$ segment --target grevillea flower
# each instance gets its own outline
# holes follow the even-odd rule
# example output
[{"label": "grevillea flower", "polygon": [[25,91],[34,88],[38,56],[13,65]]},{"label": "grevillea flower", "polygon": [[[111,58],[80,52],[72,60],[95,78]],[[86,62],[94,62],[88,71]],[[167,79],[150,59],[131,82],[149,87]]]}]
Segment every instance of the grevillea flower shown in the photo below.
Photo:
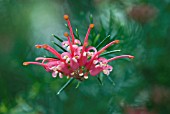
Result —
[{"label": "grevillea flower", "polygon": [[51,72],[53,77],[59,76],[61,78],[64,76],[75,78],[81,81],[88,79],[89,74],[92,76],[96,76],[101,72],[102,72],[107,75],[109,75],[113,68],[108,63],[121,58],[129,58],[133,60],[134,56],[128,55],[123,55],[112,57],[114,58],[107,59],[100,56],[106,49],[112,45],[118,44],[120,40],[115,40],[111,42],[98,51],[95,47],[89,46],[88,45],[88,39],[91,29],[95,28],[94,27],[94,24],[90,24],[85,37],[83,44],[77,39],[75,39],[75,38],[68,15],[64,15],[64,19],[67,21],[68,27],[70,31],[70,36],[67,32],[63,34],[65,35],[63,36],[67,37],[67,41],[63,41],[61,45],[69,51],[61,53],[58,52],[53,48],[46,44],[41,45],[37,45],[34,47],[38,48],[42,48],[50,52],[56,56],[56,58],[51,58],[39,57],[35,60],[40,62],[24,62],[23,65],[35,64],[38,65],[43,66],[47,72]]}]

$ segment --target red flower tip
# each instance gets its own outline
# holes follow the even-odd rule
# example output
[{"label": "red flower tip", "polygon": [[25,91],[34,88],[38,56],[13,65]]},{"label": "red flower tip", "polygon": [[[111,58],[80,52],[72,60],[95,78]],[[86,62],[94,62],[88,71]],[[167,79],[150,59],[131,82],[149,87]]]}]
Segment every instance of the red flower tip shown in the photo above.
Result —
[{"label": "red flower tip", "polygon": [[94,24],[90,24],[89,26],[91,29],[94,28]]},{"label": "red flower tip", "polygon": [[69,35],[66,31],[64,34],[65,37],[68,37]]},{"label": "red flower tip", "polygon": [[43,46],[44,49],[47,49],[48,47],[47,43],[46,45],[45,43]]},{"label": "red flower tip", "polygon": [[84,45],[86,48],[88,46],[88,42],[85,42]]},{"label": "red flower tip", "polygon": [[36,48],[41,48],[43,46],[39,45],[35,45]]},{"label": "red flower tip", "polygon": [[68,15],[64,15],[64,19],[67,20],[69,19],[69,16]]},{"label": "red flower tip", "polygon": [[35,60],[38,61],[42,61],[40,62],[23,62],[24,66],[32,64],[38,65],[44,67],[47,72],[51,72],[53,77],[56,77],[58,74],[61,79],[63,75],[75,78],[81,81],[88,79],[88,74],[92,75],[90,76],[95,76],[102,72],[107,75],[111,72],[113,68],[108,63],[114,60],[116,60],[122,58],[127,58],[132,59],[135,57],[131,55],[123,55],[112,57],[114,58],[107,59],[103,57],[100,57],[100,54],[106,50],[109,47],[114,44],[118,44],[120,40],[115,40],[109,43],[101,49],[98,52],[96,48],[92,46],[88,46],[88,38],[90,34],[91,29],[95,28],[94,27],[94,23],[90,24],[89,25],[84,41],[83,45],[81,45],[81,42],[77,39],[75,39],[74,35],[68,15],[64,15],[64,18],[67,22],[68,27],[70,31],[70,33],[65,32],[63,36],[67,37],[67,41],[63,41],[62,44],[63,47],[67,47],[68,52],[64,52],[60,54],[60,53],[50,46],[46,44],[40,45],[35,45],[36,48],[43,48],[48,51],[55,55],[58,58],[51,58],[39,57]]},{"label": "red flower tip", "polygon": [[131,56],[131,55],[127,58],[134,59],[134,56]]},{"label": "red flower tip", "polygon": [[115,40],[115,42],[117,45],[120,41],[119,40]]},{"label": "red flower tip", "polygon": [[25,66],[30,64],[27,62],[23,62],[24,67]]}]

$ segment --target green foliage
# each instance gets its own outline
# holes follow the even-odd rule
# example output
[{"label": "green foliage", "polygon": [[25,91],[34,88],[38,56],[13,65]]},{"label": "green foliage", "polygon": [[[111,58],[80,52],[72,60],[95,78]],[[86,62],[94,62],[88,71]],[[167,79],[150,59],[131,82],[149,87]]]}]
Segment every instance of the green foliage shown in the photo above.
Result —
[{"label": "green foliage", "polygon": [[[48,114],[78,113],[89,114],[101,114],[105,113],[112,114],[122,114],[127,113],[131,114],[128,110],[146,109],[149,112],[162,114],[166,114],[170,113],[169,97],[170,65],[168,60],[170,56],[168,52],[170,48],[169,39],[170,21],[170,2],[167,0],[162,1],[156,0],[125,0],[111,0],[103,1],[99,0],[87,1],[80,1],[76,0],[63,2],[59,0],[57,1],[36,1],[3,0],[0,5],[1,7],[1,26],[0,30],[1,34],[0,51],[1,62],[0,66],[1,70],[0,75],[0,113],[5,114],[35,114],[39,113]],[[100,49],[107,44],[107,43],[116,39],[120,40],[120,44],[114,45],[100,55],[109,58],[117,55],[126,54],[130,54],[135,56],[135,59],[131,61],[124,59],[112,62],[111,64],[114,68],[109,77],[102,74],[102,73],[96,77],[89,77],[89,79],[80,83],[75,80],[57,96],[56,94],[68,80],[66,77],[62,79],[57,78],[53,79],[50,73],[47,73],[43,68],[36,66],[23,67],[22,62],[29,60],[33,60],[38,56],[52,56],[51,54],[43,50],[34,49],[34,44],[44,44],[49,43],[52,47],[54,43],[56,50],[66,51],[61,45],[63,34],[67,29],[64,25],[65,21],[62,19],[63,13],[62,12],[69,14],[71,19],[74,32],[76,38],[79,38],[82,42],[86,33],[88,24],[94,23],[95,27],[90,34],[90,45],[96,46]],[[50,34],[55,34],[53,38],[49,39]],[[65,7],[67,8],[61,8],[61,6]],[[54,41],[52,44],[50,40]]]}]

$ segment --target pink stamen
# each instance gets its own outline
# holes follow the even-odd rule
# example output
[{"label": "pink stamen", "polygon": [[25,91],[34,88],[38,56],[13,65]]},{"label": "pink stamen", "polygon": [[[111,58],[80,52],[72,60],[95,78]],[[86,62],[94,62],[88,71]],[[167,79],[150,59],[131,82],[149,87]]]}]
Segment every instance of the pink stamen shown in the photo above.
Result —
[{"label": "pink stamen", "polygon": [[91,29],[94,28],[94,24],[90,24],[87,32],[85,37],[83,46],[82,53],[84,52],[85,48],[88,44],[88,39]]},{"label": "pink stamen", "polygon": [[49,51],[55,55],[60,59],[62,59],[60,53],[59,53],[53,48],[46,44],[42,45],[37,45],[34,47],[39,48],[43,48]]},{"label": "pink stamen", "polygon": [[117,56],[112,58],[107,61],[110,62],[117,59],[124,58],[128,58],[133,59],[134,57],[135,56],[127,55],[120,55],[122,56]]},{"label": "pink stamen", "polygon": [[103,52],[109,47],[114,44],[118,44],[119,42],[119,40],[114,40],[116,41],[113,41],[108,44],[96,53],[92,59],[92,60],[96,58],[95,57],[99,55]]},{"label": "pink stamen", "polygon": [[45,67],[47,65],[37,62],[23,62],[23,64],[24,66],[32,64],[41,65],[39,66],[44,66]]},{"label": "pink stamen", "polygon": [[[85,50],[85,48],[88,44],[88,39],[91,29],[94,28],[94,24],[90,24],[85,37],[83,46],[81,54],[81,58]],[[82,64],[82,62],[80,60],[81,63],[79,64]]]},{"label": "pink stamen", "polygon": [[69,44],[72,55],[74,54],[74,51],[73,46],[70,40],[69,34],[66,32],[65,31],[64,36],[67,37]]},{"label": "pink stamen", "polygon": [[96,55],[99,55],[103,52],[109,47],[114,44],[118,44],[119,42],[119,40],[114,40],[116,41],[113,41],[108,44],[96,53]]},{"label": "pink stamen", "polygon": [[38,58],[37,56],[36,61],[42,60],[41,64],[42,63],[43,65],[46,61],[50,62],[53,61],[57,61],[59,59],[51,58],[39,57]]},{"label": "pink stamen", "polygon": [[67,22],[70,32],[72,38],[72,42],[74,45],[74,38],[75,40],[73,32],[69,18],[69,16],[68,15],[64,15],[64,18]]},{"label": "pink stamen", "polygon": [[114,44],[120,43],[119,42],[119,40],[114,40],[116,41],[113,41],[108,44],[96,53],[90,61],[89,66],[88,64],[87,69],[90,69],[91,65],[92,65],[93,61],[96,57],[97,56],[99,55],[109,47]]},{"label": "pink stamen", "polygon": [[44,57],[37,57],[35,60],[37,61],[47,59]]},{"label": "pink stamen", "polygon": [[43,63],[46,61],[55,61],[59,59],[51,58],[39,57],[38,57],[35,59],[36,61],[43,60],[42,64]]},{"label": "pink stamen", "polygon": [[95,76],[99,74],[99,73],[103,71],[104,74],[109,75],[109,74],[112,70],[112,66],[111,66],[107,63],[121,58],[128,58],[133,59],[134,57],[135,56],[128,55],[124,55],[118,56],[108,59],[101,57],[100,58],[100,54],[104,52],[107,48],[114,44],[120,43],[119,42],[119,40],[116,40],[111,42],[104,47],[98,51],[97,50],[95,47],[89,46],[88,45],[88,38],[92,29],[94,28],[94,24],[90,24],[87,31],[83,44],[81,46],[81,42],[75,38],[69,17],[68,15],[64,15],[64,18],[67,22],[70,33],[69,35],[67,32],[63,35],[67,37],[67,41],[63,41],[62,44],[63,47],[68,47],[66,48],[70,51],[61,53],[59,53],[53,48],[46,44],[40,45],[36,45],[36,48],[43,48],[50,52],[56,56],[55,58],[51,58],[39,57],[36,58],[36,62],[24,62],[23,65],[28,65],[33,64],[43,66],[44,68],[47,72],[51,72],[53,77],[56,77],[58,73],[59,75],[59,77],[62,78],[62,76],[66,76],[75,78],[82,81],[83,80],[88,78],[88,74],[92,75],[90,76]]},{"label": "pink stamen", "polygon": [[91,29],[94,28],[94,24],[90,24],[88,29],[84,40],[84,44],[83,47],[86,47],[88,44],[88,39]]}]

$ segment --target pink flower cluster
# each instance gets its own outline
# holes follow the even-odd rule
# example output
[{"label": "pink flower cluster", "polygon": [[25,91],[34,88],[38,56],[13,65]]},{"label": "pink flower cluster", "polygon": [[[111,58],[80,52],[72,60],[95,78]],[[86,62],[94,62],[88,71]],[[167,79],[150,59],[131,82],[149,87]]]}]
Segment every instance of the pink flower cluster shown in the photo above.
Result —
[{"label": "pink flower cluster", "polygon": [[100,58],[100,54],[106,50],[109,47],[114,44],[118,44],[119,42],[119,40],[112,41],[100,50],[98,52],[97,49],[95,47],[89,46],[88,45],[88,39],[91,29],[95,28],[94,27],[94,24],[90,24],[86,35],[84,41],[84,42],[81,46],[81,42],[77,39],[76,40],[70,23],[69,17],[68,15],[64,15],[64,19],[66,20],[70,31],[70,36],[68,33],[64,33],[64,36],[67,37],[68,40],[62,42],[62,47],[67,48],[68,51],[67,52],[59,53],[53,48],[46,44],[41,45],[37,45],[34,47],[39,48],[43,48],[47,50],[56,56],[58,58],[50,58],[40,57],[36,58],[36,61],[42,61],[40,62],[24,62],[23,65],[35,64],[38,65],[43,66],[47,72],[51,72],[53,77],[59,76],[61,78],[64,76],[76,78],[76,79],[81,80],[88,79],[88,75],[95,76],[102,72],[107,75],[109,75],[112,70],[112,65],[111,67],[108,63],[114,60],[121,58],[128,58],[133,59],[134,57],[135,56],[128,55],[124,55],[118,56],[108,59],[101,57]]}]

